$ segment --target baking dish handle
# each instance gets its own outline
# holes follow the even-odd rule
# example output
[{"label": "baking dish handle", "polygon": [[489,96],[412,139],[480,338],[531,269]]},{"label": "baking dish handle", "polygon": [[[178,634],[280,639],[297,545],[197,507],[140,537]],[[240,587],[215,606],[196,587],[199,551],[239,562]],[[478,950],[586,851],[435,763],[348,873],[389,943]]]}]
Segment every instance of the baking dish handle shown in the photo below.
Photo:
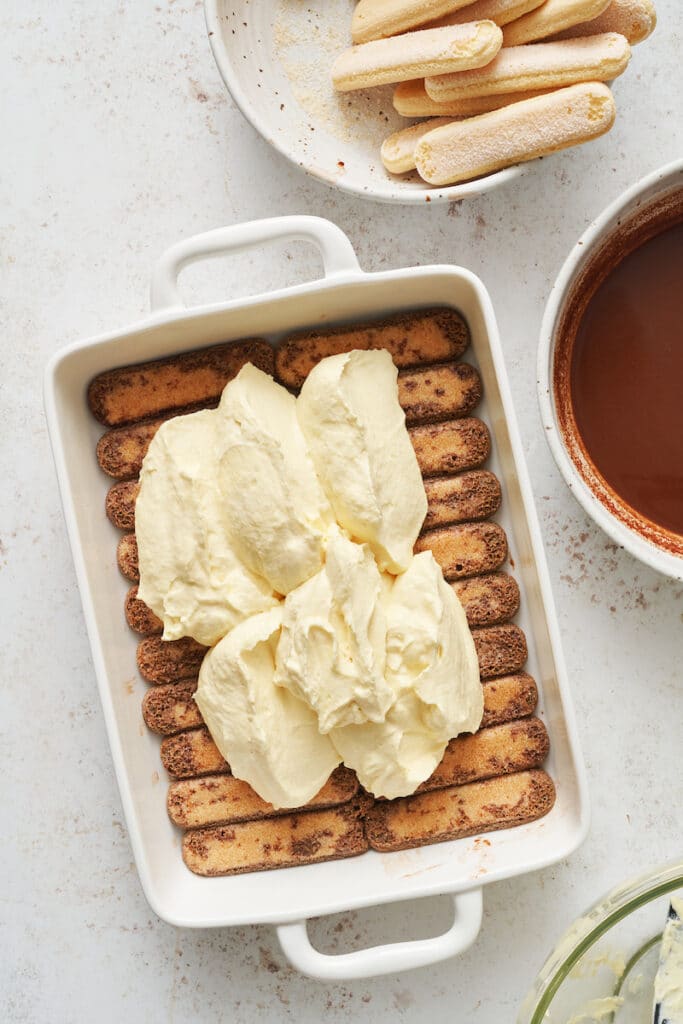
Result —
[{"label": "baking dish handle", "polygon": [[158,261],[152,276],[151,291],[151,307],[153,312],[171,308],[185,307],[178,290],[177,279],[183,268],[192,262],[250,248],[268,242],[285,238],[312,242],[319,250],[322,258],[325,277],[359,272],[359,265],[350,241],[341,229],[326,219],[303,215],[269,218],[215,229],[180,241],[165,251]]},{"label": "baking dish handle", "polygon": [[396,973],[437,963],[463,952],[474,942],[481,927],[483,905],[482,892],[481,888],[452,896],[454,907],[454,922],[447,931],[430,939],[407,941],[377,946],[344,954],[323,954],[312,946],[308,936],[306,920],[278,926],[277,933],[282,950],[292,965],[303,974],[324,981],[352,980]]}]

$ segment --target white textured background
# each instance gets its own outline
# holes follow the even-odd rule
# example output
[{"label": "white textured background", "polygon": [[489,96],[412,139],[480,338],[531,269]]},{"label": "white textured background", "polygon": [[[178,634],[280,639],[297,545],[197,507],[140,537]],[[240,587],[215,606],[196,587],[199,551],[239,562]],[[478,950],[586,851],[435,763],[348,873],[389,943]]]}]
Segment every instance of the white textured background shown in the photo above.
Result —
[{"label": "white textured background", "polygon": [[[542,310],[552,282],[569,248],[592,217],[630,183],[683,151],[680,0],[658,0],[660,24],[617,87],[619,117],[613,133],[589,147],[542,162],[511,186],[478,200],[448,207],[391,208],[344,197],[304,177],[275,155],[243,120],[222,87],[210,53],[199,0],[126,3],[122,0],[4,0],[0,6],[0,350],[2,354],[0,533],[2,887],[0,891],[0,1003],[3,1020],[64,1022],[221,1021],[466,1021],[508,1024],[557,934],[585,905],[625,876],[682,853],[683,587],[657,576],[614,547],[584,516],[562,483],[542,437],[535,397],[535,352]],[[496,306],[549,559],[592,792],[593,822],[590,839],[566,864],[486,890],[484,926],[477,944],[461,959],[396,977],[328,987],[299,977],[284,962],[269,927],[187,933],[158,922],[145,903],[132,862],[103,725],[41,409],[41,374],[50,353],[71,340],[128,323],[146,313],[149,271],[158,253],[178,238],[216,226],[271,214],[297,212],[327,216],[346,229],[366,270],[440,261],[459,262],[484,278]],[[293,245],[187,272],[183,285],[188,298],[218,298],[306,278],[317,269],[310,251]],[[440,900],[349,915],[314,925],[314,938],[324,949],[344,949],[393,937],[434,934],[448,923]]]}]

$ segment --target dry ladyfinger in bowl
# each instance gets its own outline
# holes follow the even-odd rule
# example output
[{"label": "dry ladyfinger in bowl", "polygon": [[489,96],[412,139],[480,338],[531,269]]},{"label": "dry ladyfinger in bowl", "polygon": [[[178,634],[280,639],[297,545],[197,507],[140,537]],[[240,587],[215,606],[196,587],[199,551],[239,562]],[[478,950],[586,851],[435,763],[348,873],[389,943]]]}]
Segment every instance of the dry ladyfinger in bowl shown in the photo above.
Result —
[{"label": "dry ladyfinger in bowl", "polygon": [[424,179],[435,185],[452,184],[501,169],[510,163],[530,160],[598,137],[611,129],[616,113],[611,91],[604,85],[596,82],[572,86],[542,96],[516,103],[476,118],[450,124],[430,132],[421,138],[414,155],[416,165]]}]

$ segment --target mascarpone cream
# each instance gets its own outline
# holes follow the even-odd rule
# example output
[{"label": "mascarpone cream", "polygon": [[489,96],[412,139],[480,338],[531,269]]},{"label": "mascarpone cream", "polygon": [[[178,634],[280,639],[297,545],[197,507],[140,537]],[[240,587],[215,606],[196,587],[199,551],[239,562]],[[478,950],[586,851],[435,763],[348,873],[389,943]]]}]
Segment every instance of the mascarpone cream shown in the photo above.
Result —
[{"label": "mascarpone cream", "polygon": [[328,739],[319,733],[316,713],[287,690],[274,684],[276,651],[282,619],[282,605],[257,615],[237,626],[207,654],[201,666],[195,699],[214,740],[235,776],[248,782],[261,798],[278,807],[295,807],[304,805],[321,789],[341,759]]},{"label": "mascarpone cream", "polygon": [[212,645],[245,618],[273,606],[276,602],[271,586],[262,578],[249,571],[236,554],[228,540],[224,498],[218,486],[218,467],[215,449],[216,412],[203,411],[170,419],[158,430],[145,457],[140,476],[140,488],[135,507],[135,521],[140,573],[139,597],[164,623],[163,640],[191,636],[201,643]]},{"label": "mascarpone cream", "polygon": [[462,732],[474,732],[479,727],[483,712],[483,696],[475,647],[463,609],[454,592],[445,582],[431,552],[424,552],[414,557],[407,571],[396,579],[386,605],[386,679],[394,691],[394,700],[383,722],[348,726],[333,730],[329,735],[345,764],[355,770],[363,786],[376,796],[392,798],[410,794],[432,774],[442,758],[448,741]]},{"label": "mascarpone cream", "polygon": [[369,547],[350,542],[336,526],[330,533],[325,566],[322,571],[288,595],[284,603],[282,633],[278,649],[275,682],[307,702],[318,715],[320,732],[324,734],[338,726],[370,721],[382,722],[394,698],[392,687],[385,678],[385,659],[386,624],[382,596],[388,585],[382,579]]},{"label": "mascarpone cream", "polygon": [[405,418],[398,401],[397,370],[387,350],[355,351],[326,358],[314,367],[304,384],[297,402],[297,412],[319,478],[332,506],[337,520],[355,540],[368,543],[374,554],[380,569],[396,573],[404,571],[410,562],[414,545],[427,512],[427,502],[418,463],[405,424]]},{"label": "mascarpone cream", "polygon": [[483,713],[483,693],[476,650],[463,607],[452,588],[445,582],[442,572],[431,551],[426,551],[415,556],[406,572],[397,578],[387,608],[387,678],[397,694],[413,689],[423,706],[422,717],[427,727],[436,734],[453,737],[462,732],[474,732],[479,727]]},{"label": "mascarpone cream", "polygon": [[223,498],[230,543],[239,557],[250,570],[266,579],[274,591],[284,595],[318,572],[323,564],[325,534],[333,521],[332,510],[319,482],[297,419],[295,397],[260,369],[248,363],[224,390],[216,416],[217,453],[219,466],[218,484]]}]

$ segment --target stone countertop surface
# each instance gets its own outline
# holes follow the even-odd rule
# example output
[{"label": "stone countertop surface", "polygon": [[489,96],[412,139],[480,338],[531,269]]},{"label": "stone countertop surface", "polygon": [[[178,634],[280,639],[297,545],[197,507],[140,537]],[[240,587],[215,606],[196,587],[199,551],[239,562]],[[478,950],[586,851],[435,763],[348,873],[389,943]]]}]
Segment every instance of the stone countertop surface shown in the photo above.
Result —
[{"label": "stone countertop surface", "polygon": [[[271,150],[243,119],[224,89],[210,53],[200,0],[161,0],[155,3],[5,0],[0,11],[0,71],[3,114],[0,306],[2,361],[0,576],[2,617],[3,881],[0,920],[0,1003],[5,1021],[97,1022],[360,1021],[476,1020],[478,1024],[512,1024],[523,996],[560,931],[601,893],[628,876],[682,854],[683,587],[643,567],[617,547],[582,513],[559,476],[543,437],[535,395],[536,346],[544,303],[564,257],[589,222],[629,184],[683,152],[680,6],[677,0],[658,0],[659,24],[654,37],[634,51],[632,66],[615,88],[619,115],[614,131],[596,143],[535,164],[516,182],[484,197],[448,206],[392,207],[350,198],[304,176]],[[112,768],[42,411],[41,376],[48,357],[65,343],[140,319],[147,311],[149,272],[158,254],[178,239],[214,227],[285,212],[326,216],[346,230],[366,270],[445,262],[460,263],[482,277],[494,301],[547,552],[592,796],[592,833],[579,851],[555,867],[486,888],[484,923],[477,943],[458,959],[398,976],[328,986],[299,976],[285,962],[270,926],[183,932],[158,920],[146,903],[136,874]],[[240,295],[246,278],[253,292],[315,276],[315,253],[301,245],[279,246],[188,270],[182,283],[189,302]],[[313,941],[330,952],[395,938],[434,934],[448,925],[447,900],[429,899],[416,904],[341,915],[312,926]]]}]

